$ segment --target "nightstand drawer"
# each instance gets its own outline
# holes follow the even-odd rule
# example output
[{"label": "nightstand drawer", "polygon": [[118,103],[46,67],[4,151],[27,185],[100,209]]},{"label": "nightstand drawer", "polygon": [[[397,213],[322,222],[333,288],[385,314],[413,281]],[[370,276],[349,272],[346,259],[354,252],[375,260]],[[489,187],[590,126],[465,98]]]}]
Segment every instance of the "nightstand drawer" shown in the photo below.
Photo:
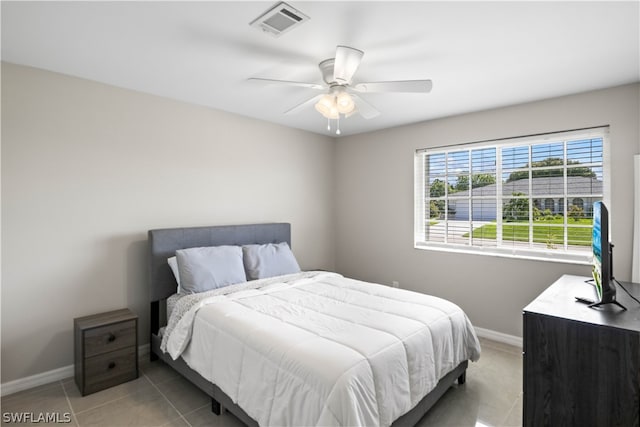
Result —
[{"label": "nightstand drawer", "polygon": [[100,390],[134,379],[138,377],[136,358],[136,349],[133,347],[123,349],[111,352],[86,359],[85,370],[85,383],[86,393],[90,393],[94,391]]},{"label": "nightstand drawer", "polygon": [[132,320],[124,322],[117,323],[95,328],[85,331],[84,338],[84,357],[90,357],[122,348],[134,346],[136,342],[136,320]]}]

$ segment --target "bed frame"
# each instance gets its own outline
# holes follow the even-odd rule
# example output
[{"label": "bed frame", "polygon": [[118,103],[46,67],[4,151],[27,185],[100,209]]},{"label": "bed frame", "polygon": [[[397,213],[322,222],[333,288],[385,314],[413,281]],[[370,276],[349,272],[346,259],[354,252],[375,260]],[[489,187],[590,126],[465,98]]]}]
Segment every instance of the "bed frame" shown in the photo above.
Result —
[{"label": "bed frame", "polygon": [[[218,387],[193,370],[180,358],[174,361],[171,357],[160,350],[161,338],[158,334],[161,325],[166,323],[166,314],[160,311],[165,307],[165,300],[177,291],[177,284],[166,260],[175,254],[176,250],[194,247],[229,245],[261,244],[287,242],[291,247],[291,228],[289,223],[269,223],[262,224],[177,228],[149,230],[148,234],[150,278],[150,311],[151,347],[150,356],[151,360],[162,360],[210,396],[212,400],[212,411],[218,415],[225,409],[232,413],[248,426],[258,426],[257,422],[250,417],[242,408],[237,405]],[[422,399],[413,409],[396,420],[392,425],[395,427],[414,426],[449,388],[457,380],[459,384],[464,384],[468,361],[464,361],[440,380],[435,389]]]}]

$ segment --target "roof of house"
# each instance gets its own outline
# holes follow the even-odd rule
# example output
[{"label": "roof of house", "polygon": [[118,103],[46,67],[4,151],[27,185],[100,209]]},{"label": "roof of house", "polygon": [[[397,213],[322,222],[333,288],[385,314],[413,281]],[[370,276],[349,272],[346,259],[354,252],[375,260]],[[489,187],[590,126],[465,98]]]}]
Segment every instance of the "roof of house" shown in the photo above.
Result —
[{"label": "roof of house", "polygon": [[[531,179],[531,193],[529,189],[529,179],[523,179],[502,183],[502,196],[509,196],[515,193],[522,193],[526,195],[530,194],[535,197],[564,197],[565,192],[564,185],[564,177],[560,176],[556,177],[536,177]],[[567,179],[567,186],[566,193],[570,196],[577,196],[601,195],[603,190],[602,181],[596,178],[580,176],[569,176]],[[489,196],[496,195],[497,183],[472,189],[471,196]],[[466,196],[468,193],[465,191],[455,193],[456,196]]]}]

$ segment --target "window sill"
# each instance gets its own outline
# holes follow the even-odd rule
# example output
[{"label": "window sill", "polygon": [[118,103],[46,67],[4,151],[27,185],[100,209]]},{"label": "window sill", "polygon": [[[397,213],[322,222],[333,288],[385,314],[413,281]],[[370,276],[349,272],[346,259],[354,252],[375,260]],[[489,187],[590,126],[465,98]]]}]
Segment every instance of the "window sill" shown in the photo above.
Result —
[{"label": "window sill", "polygon": [[414,243],[414,249],[431,251],[446,252],[498,257],[514,259],[522,259],[534,261],[539,261],[578,265],[592,265],[592,258],[590,254],[573,254],[559,253],[554,256],[544,254],[533,251],[527,252],[520,250],[516,252],[508,248],[492,248],[490,250],[479,248],[470,248],[446,246],[442,246],[429,244]]}]

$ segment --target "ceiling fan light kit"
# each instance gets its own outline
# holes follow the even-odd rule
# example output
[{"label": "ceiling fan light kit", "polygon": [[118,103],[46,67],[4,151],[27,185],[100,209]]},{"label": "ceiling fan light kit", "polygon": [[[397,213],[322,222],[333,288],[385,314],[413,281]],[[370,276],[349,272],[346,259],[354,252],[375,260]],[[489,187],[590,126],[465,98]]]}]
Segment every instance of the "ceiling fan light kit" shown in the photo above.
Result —
[{"label": "ceiling fan light kit", "polygon": [[322,114],[325,117],[329,119],[337,119],[339,114],[342,114],[346,116],[353,114],[356,110],[355,103],[353,99],[346,91],[345,87],[341,86],[334,86],[330,89],[330,93],[323,96],[320,99],[315,105],[316,110]]},{"label": "ceiling fan light kit", "polygon": [[355,103],[353,99],[346,91],[344,86],[337,85],[330,88],[330,93],[323,95],[315,105],[315,109],[328,119],[327,131],[331,131],[331,120],[337,120],[336,129],[336,134],[340,135],[339,123],[340,115],[341,113],[345,117],[349,117],[357,111]]},{"label": "ceiling fan light kit", "polygon": [[[317,95],[288,110],[286,114],[296,113],[313,103],[318,112],[328,119],[328,130],[331,129],[330,120],[337,120],[336,134],[340,135],[339,122],[341,113],[346,118],[358,112],[365,120],[375,117],[381,113],[370,104],[352,92],[369,93],[375,92],[416,93],[429,93],[432,88],[431,80],[392,81],[360,83],[352,86],[352,79],[359,66],[364,55],[363,51],[347,46],[337,46],[335,58],[326,59],[318,64],[323,80],[329,87],[328,93],[324,95]],[[274,83],[284,85],[303,87],[311,89],[324,89],[320,84],[258,78],[253,78],[249,80],[265,84]]]}]

